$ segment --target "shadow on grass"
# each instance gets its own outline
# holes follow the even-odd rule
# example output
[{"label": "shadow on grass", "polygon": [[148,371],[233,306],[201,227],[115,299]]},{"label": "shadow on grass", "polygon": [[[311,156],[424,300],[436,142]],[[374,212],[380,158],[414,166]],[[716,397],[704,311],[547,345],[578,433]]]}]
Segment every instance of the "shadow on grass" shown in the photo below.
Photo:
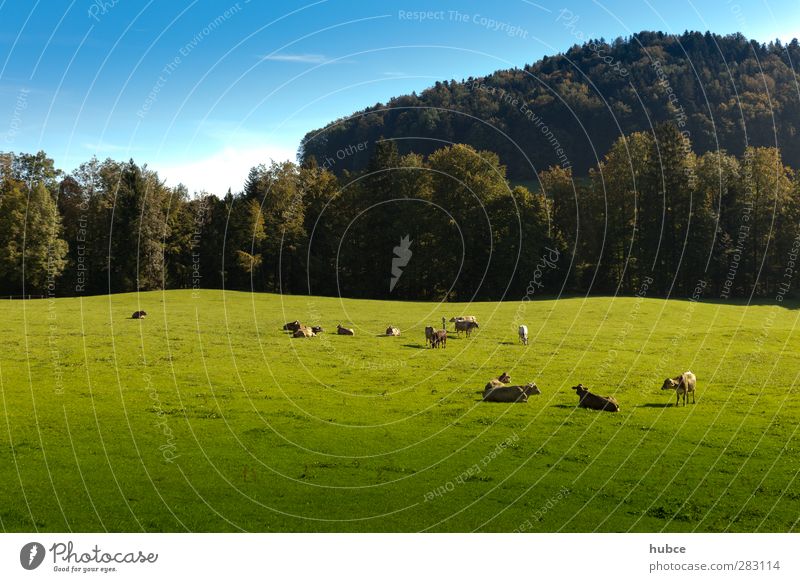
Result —
[{"label": "shadow on grass", "polygon": [[555,404],[551,407],[566,409],[573,409],[577,407],[576,405],[560,404]]},{"label": "shadow on grass", "polygon": [[428,349],[427,347],[422,345],[416,344],[403,344],[403,348],[404,347],[415,349]]},{"label": "shadow on grass", "polygon": [[642,405],[638,406],[640,407],[649,408],[667,408],[672,407],[672,403],[647,403]]}]

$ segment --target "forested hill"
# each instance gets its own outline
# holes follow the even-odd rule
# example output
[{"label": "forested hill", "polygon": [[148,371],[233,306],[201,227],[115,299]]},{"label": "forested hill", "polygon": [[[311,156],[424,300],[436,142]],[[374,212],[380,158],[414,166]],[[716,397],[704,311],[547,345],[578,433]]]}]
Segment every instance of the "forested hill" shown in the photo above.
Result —
[{"label": "forested hill", "polygon": [[[399,96],[307,134],[300,149],[302,159],[335,160],[329,167],[336,172],[363,169],[370,155],[335,155],[366,141],[370,149],[380,137],[397,139],[401,152],[429,153],[441,147],[444,140],[498,153],[512,180],[532,179],[534,166],[537,171],[553,165],[572,167],[575,174],[584,174],[620,135],[651,128],[659,122],[672,121],[687,133],[697,154],[720,148],[739,156],[748,145],[779,147],[787,164],[800,168],[800,92],[796,68],[800,62],[800,46],[795,38],[788,46],[777,42],[765,45],[736,34],[725,36],[690,31],[678,36],[655,32],[642,32],[626,39],[591,41],[521,69],[501,70],[485,77],[440,82],[419,94]],[[560,22],[578,38],[581,36],[568,21]]]}]

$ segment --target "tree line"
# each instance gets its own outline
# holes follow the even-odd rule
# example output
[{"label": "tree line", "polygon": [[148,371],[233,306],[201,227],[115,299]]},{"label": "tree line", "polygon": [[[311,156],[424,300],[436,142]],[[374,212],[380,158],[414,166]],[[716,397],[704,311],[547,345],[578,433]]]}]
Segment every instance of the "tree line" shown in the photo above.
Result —
[{"label": "tree line", "polygon": [[652,133],[638,132],[617,139],[587,177],[573,177],[571,169],[556,165],[539,174],[534,190],[510,182],[497,154],[461,144],[445,146],[426,156],[400,153],[394,140],[379,140],[363,170],[336,175],[312,156],[299,165],[288,161],[252,167],[242,191],[219,196],[203,192],[190,196],[185,186],[168,187],[156,172],[132,162],[92,159],[66,175],[44,153],[0,155],[0,294],[84,295],[140,290],[214,288],[404,300],[514,300],[566,293],[637,294],[645,287],[649,296],[691,297],[701,288],[703,298],[784,297],[792,286],[800,242],[800,176],[784,164],[778,148],[749,147],[739,156],[722,152],[695,153],[687,136],[674,124],[661,124]]}]

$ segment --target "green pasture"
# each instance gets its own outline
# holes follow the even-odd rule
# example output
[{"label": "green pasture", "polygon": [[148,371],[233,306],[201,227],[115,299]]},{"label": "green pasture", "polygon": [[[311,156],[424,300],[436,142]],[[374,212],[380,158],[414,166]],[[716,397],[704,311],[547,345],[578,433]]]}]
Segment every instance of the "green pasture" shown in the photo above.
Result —
[{"label": "green pasture", "polygon": [[[170,291],[71,299],[0,301],[0,531],[579,531],[797,531],[800,509],[799,314],[796,304],[759,305],[632,298],[578,298],[462,305],[372,301],[214,291]],[[535,381],[543,393],[526,404],[482,403],[479,392],[487,380],[505,370],[516,384]],[[478,316],[481,328],[468,339],[450,336],[446,349],[425,349],[423,328],[459,314]],[[675,394],[659,390],[664,379],[690,368],[698,377],[697,404],[674,407]],[[579,382],[600,394],[614,394],[622,406],[618,414],[579,409],[571,387]],[[280,326],[293,319],[323,326],[327,332],[314,339],[289,339]],[[528,324],[531,344],[522,347],[517,338],[517,324]],[[390,323],[402,329],[400,338],[378,337]],[[355,328],[356,337],[336,336],[336,323]],[[129,319],[138,308],[150,313],[144,321]]]}]

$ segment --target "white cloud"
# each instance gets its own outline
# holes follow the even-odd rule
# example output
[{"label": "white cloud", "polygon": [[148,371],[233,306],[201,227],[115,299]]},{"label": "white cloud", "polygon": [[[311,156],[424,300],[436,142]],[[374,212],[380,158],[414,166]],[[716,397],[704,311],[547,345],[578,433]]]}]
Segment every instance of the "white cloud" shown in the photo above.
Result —
[{"label": "white cloud", "polygon": [[330,59],[324,55],[318,54],[280,54],[276,55],[270,55],[262,56],[261,59],[268,61],[291,62],[314,64],[319,64],[328,62]]},{"label": "white cloud", "polygon": [[229,188],[234,192],[241,190],[251,168],[261,163],[268,164],[272,161],[296,160],[296,150],[281,146],[247,148],[226,147],[208,157],[187,163],[154,167],[170,187],[182,183],[186,186],[191,194],[204,190],[222,197]]}]

